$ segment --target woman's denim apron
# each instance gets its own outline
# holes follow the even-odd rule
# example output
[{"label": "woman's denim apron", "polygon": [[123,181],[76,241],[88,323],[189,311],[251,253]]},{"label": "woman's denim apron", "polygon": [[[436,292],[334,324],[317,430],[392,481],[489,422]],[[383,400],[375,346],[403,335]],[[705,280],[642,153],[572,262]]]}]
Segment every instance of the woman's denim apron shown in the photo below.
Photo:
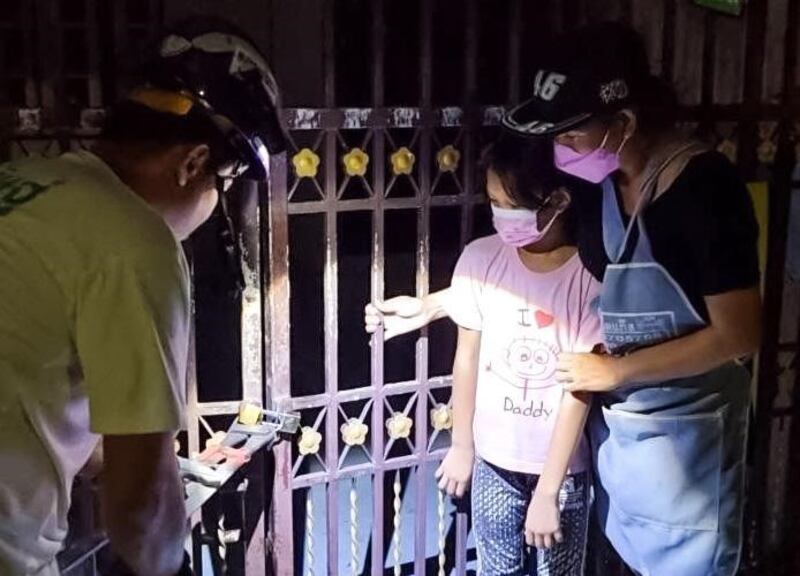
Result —
[{"label": "woman's denim apron", "polygon": [[[592,417],[591,432],[595,460],[598,515],[604,531],[620,555],[635,570],[645,576],[729,576],[734,574],[739,563],[742,534],[742,508],[750,376],[744,368],[732,362],[702,375],[643,386],[633,385],[601,395]],[[706,326],[678,284],[654,258],[641,213],[651,199],[657,178],[653,178],[627,228],[623,224],[612,180],[603,181],[603,232],[605,248],[611,263],[605,272],[600,307],[606,345],[610,353],[618,354],[677,338]],[[632,251],[627,249],[633,226],[639,230]],[[621,261],[626,252],[633,255]]]}]

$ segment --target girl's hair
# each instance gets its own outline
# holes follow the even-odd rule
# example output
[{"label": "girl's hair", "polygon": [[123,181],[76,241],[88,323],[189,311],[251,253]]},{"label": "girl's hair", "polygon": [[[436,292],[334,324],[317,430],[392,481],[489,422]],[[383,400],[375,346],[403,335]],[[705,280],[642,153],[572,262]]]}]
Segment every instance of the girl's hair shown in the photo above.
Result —
[{"label": "girl's hair", "polygon": [[567,189],[572,197],[570,205],[559,217],[569,238],[574,240],[577,222],[574,209],[576,189],[581,186],[575,179],[559,171],[554,164],[552,140],[543,138],[530,138],[520,137],[504,133],[500,138],[486,147],[482,152],[479,163],[484,187],[488,170],[492,170],[498,177],[507,195],[516,205],[533,210],[537,210],[545,206],[553,192],[561,188]]}]

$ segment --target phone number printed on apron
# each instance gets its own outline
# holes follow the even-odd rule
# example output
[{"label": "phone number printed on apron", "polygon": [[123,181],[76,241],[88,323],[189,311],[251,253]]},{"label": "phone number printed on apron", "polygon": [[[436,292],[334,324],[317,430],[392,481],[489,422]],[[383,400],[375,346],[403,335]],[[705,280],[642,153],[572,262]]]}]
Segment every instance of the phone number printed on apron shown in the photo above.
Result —
[{"label": "phone number printed on apron", "polygon": [[675,337],[677,333],[674,313],[669,311],[649,313],[601,313],[606,340],[608,344],[648,343],[667,340]]}]

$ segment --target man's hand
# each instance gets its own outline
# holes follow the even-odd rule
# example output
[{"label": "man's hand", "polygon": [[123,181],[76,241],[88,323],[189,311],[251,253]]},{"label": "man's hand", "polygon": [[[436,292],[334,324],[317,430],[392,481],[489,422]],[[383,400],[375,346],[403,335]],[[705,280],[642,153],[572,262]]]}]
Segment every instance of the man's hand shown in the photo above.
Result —
[{"label": "man's hand", "polygon": [[465,493],[471,477],[474,461],[474,450],[471,448],[452,446],[448,451],[439,468],[436,471],[435,476],[439,481],[437,486],[451,496],[462,497]]},{"label": "man's hand", "polygon": [[574,354],[570,353],[563,353],[559,355],[556,376],[556,380],[563,385],[565,390],[572,392],[582,391],[589,392],[604,392],[613,390],[623,385],[625,380],[621,367],[619,358],[591,353]]},{"label": "man's hand", "polygon": [[384,340],[388,340],[396,336],[417,330],[428,324],[432,319],[432,311],[426,307],[423,299],[409,296],[398,296],[384,301],[368,304],[365,308],[365,328],[368,333],[374,333],[382,324],[384,328]]},{"label": "man's hand", "polygon": [[103,437],[104,466],[102,476],[102,512],[112,547],[125,563],[137,574],[152,576],[174,576],[179,570],[183,561],[183,546],[187,531],[186,513],[184,508],[182,488],[178,475],[178,468],[174,452],[174,433],[161,433],[134,435],[108,435]]},{"label": "man's hand", "polygon": [[527,511],[525,526],[525,535],[526,543],[530,546],[534,546],[538,549],[548,549],[561,542],[563,538],[560,526],[560,513],[557,499],[557,495],[542,494],[536,490]]}]

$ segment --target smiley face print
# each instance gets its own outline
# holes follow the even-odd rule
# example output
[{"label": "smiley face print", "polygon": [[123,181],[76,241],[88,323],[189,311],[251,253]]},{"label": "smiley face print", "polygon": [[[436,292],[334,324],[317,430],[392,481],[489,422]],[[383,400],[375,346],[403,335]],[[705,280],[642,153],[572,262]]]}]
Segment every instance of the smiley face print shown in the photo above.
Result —
[{"label": "smiley face print", "polygon": [[557,362],[557,350],[551,345],[539,339],[530,337],[521,337],[512,340],[502,353],[486,367],[486,370],[515,388],[521,390],[523,399],[527,399],[529,390],[549,388],[556,385],[554,378]]},{"label": "smiley face print", "polygon": [[521,387],[531,387],[532,381],[550,381],[556,370],[557,353],[549,344],[534,338],[522,338],[512,341],[506,350],[505,363],[508,369],[518,380],[525,381]]}]

